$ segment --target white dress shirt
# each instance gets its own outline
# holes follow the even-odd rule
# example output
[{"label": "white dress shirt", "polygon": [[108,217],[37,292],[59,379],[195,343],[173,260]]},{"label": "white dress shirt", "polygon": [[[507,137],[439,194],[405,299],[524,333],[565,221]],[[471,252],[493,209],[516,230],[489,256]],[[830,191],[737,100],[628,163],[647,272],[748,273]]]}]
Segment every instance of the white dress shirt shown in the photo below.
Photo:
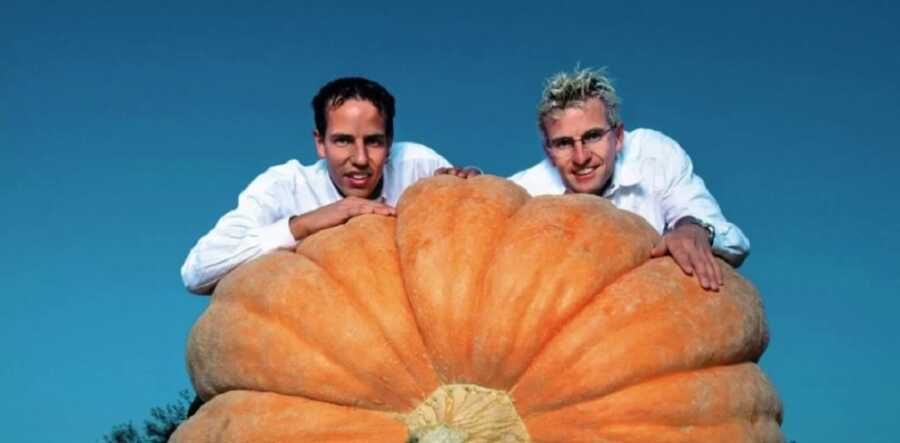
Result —
[{"label": "white dress shirt", "polygon": [[[749,240],[738,227],[725,219],[717,202],[709,192],[701,178],[694,174],[691,159],[677,142],[660,132],[648,129],[638,129],[625,132],[623,148],[616,160],[611,184],[602,195],[617,207],[641,216],[661,234],[681,218],[689,215],[713,226],[715,230],[713,252],[733,263],[740,263],[749,252]],[[567,189],[558,171],[547,158],[541,162],[508,178],[523,187],[532,195],[562,195]]]},{"label": "white dress shirt", "polygon": [[[340,200],[341,196],[330,178],[325,160],[320,160],[309,166],[304,166],[295,159],[272,167],[254,179],[238,198],[238,206],[223,216],[209,233],[202,237],[192,249],[181,269],[184,284],[191,291],[197,293],[209,293],[218,281],[229,271],[241,264],[273,250],[294,246],[296,241],[290,231],[289,220],[292,216],[303,214]],[[393,143],[383,174],[382,196],[388,205],[395,206],[403,191],[418,180],[432,175],[437,168],[451,166],[443,157],[424,145],[406,142]]]}]

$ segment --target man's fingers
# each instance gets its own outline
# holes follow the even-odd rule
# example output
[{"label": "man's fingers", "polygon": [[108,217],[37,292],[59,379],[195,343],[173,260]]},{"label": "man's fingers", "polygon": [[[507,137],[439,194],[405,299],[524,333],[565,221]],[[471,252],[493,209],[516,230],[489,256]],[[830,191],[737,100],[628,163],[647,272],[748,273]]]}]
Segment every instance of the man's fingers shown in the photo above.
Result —
[{"label": "man's fingers", "polygon": [[694,276],[697,278],[698,282],[704,289],[708,289],[708,283],[706,280],[706,274],[704,264],[695,250],[690,249],[688,246],[683,249],[685,255],[689,261],[690,265],[694,272]]},{"label": "man's fingers", "polygon": [[465,178],[464,173],[460,168],[456,167],[442,167],[435,170],[433,175],[451,175],[462,178]]},{"label": "man's fingers", "polygon": [[683,248],[679,247],[671,248],[670,246],[669,250],[676,262],[682,269],[687,275],[693,275],[695,270],[691,262],[690,256],[685,252]]},{"label": "man's fingers", "polygon": [[698,259],[702,260],[706,282],[705,288],[715,291],[718,291],[721,284],[721,276],[718,265],[711,252],[711,248],[707,242],[701,242],[696,245]]},{"label": "man's fingers", "polygon": [[465,179],[479,175],[483,174],[478,168],[474,167],[442,167],[436,169],[433,175],[452,175],[461,178]]},{"label": "man's fingers", "polygon": [[695,245],[697,249],[697,259],[703,262],[703,273],[706,283],[705,288],[715,291],[717,291],[721,285],[721,276],[718,265],[711,252],[711,249],[708,243],[704,242],[700,242]]},{"label": "man's fingers", "polygon": [[388,214],[394,214],[396,210],[395,208],[387,204],[386,201],[382,197],[381,201],[380,201],[373,203],[380,211],[383,211]]},{"label": "man's fingers", "polygon": [[351,207],[349,212],[351,217],[354,217],[368,213],[367,212],[367,206],[363,204],[359,204]]},{"label": "man's fingers", "polygon": [[395,209],[391,207],[386,205],[382,205],[382,206],[375,207],[374,210],[377,214],[384,215],[388,216],[395,215]]},{"label": "man's fingers", "polygon": [[718,260],[716,260],[710,249],[710,251],[707,253],[709,257],[709,260],[712,264],[713,269],[715,277],[715,279],[720,287],[724,285],[724,280],[721,265]]},{"label": "man's fingers", "polygon": [[689,242],[686,246],[687,252],[690,257],[700,284],[705,289],[711,289],[711,284],[710,280],[711,272],[705,259],[705,256],[700,246],[695,242]]},{"label": "man's fingers", "polygon": [[651,257],[660,257],[666,254],[667,250],[666,241],[665,237],[662,237],[651,250]]},{"label": "man's fingers", "polygon": [[352,216],[356,216],[374,213],[376,208],[379,204],[375,202],[365,201],[361,201],[353,205],[351,211]]},{"label": "man's fingers", "polygon": [[697,270],[697,275],[701,285],[704,289],[711,290],[717,289],[717,282],[713,282],[712,270],[703,253],[699,251],[695,251],[693,255],[693,261],[694,265]]},{"label": "man's fingers", "polygon": [[395,215],[395,208],[392,207],[384,203],[377,201],[367,202],[361,205],[360,211],[358,215],[367,214],[373,214],[384,215],[388,216]]},{"label": "man's fingers", "polygon": [[705,289],[716,291],[723,285],[722,271],[718,262],[713,255],[705,235],[701,239],[687,231],[672,231],[664,235],[651,250],[651,257],[659,257],[669,253],[681,269],[688,275],[695,275],[699,284]]},{"label": "man's fingers", "polygon": [[479,168],[470,166],[463,169],[464,174],[464,178],[469,178],[484,174],[483,173]]}]

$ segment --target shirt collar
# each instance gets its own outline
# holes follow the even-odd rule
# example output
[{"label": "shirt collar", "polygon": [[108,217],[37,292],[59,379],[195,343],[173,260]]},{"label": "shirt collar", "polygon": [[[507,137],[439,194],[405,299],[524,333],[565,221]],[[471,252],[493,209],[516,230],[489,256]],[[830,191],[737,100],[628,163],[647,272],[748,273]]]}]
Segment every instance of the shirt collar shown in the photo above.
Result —
[{"label": "shirt collar", "polygon": [[325,159],[319,159],[315,164],[316,173],[319,178],[317,179],[318,183],[324,183],[324,185],[319,185],[315,187],[324,190],[325,201],[319,202],[321,206],[333,203],[341,199],[341,196],[336,187],[331,179],[327,166],[327,163]]},{"label": "shirt collar", "polygon": [[548,179],[547,194],[554,195],[563,195],[566,191],[566,187],[557,169],[553,164],[550,159],[545,157],[542,163],[542,167],[544,174]]},{"label": "shirt collar", "polygon": [[623,143],[623,149],[617,156],[610,185],[604,193],[604,197],[611,196],[621,189],[637,185],[640,180],[640,172],[637,168],[637,163],[632,160],[633,153],[629,148],[629,143]]}]

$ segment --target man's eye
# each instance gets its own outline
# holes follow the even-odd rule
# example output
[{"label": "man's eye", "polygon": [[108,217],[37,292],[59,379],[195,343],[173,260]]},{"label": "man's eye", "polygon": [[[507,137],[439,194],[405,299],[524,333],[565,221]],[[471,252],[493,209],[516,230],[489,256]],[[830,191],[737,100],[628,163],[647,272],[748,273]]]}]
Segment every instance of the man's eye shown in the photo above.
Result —
[{"label": "man's eye", "polygon": [[332,140],[335,145],[341,146],[345,146],[350,144],[354,141],[350,138],[346,137],[339,137]]},{"label": "man's eye", "polygon": [[574,140],[569,138],[562,138],[551,141],[551,145],[555,148],[560,149],[568,148],[574,145]]},{"label": "man's eye", "polygon": [[582,141],[585,143],[595,143],[602,139],[605,134],[605,132],[601,130],[592,130],[588,131],[582,135]]},{"label": "man's eye", "polygon": [[386,140],[380,137],[373,137],[371,138],[367,138],[365,141],[366,146],[373,147],[384,147],[386,144]]}]

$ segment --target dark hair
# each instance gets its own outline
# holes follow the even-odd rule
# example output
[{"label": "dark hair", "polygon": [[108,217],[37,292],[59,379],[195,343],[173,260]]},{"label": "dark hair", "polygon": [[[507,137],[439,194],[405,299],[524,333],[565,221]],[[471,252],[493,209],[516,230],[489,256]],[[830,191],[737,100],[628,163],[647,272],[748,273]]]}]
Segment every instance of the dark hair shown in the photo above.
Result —
[{"label": "dark hair", "polygon": [[386,135],[389,139],[393,137],[393,120],[395,113],[395,101],[393,96],[381,85],[376,82],[360,77],[349,77],[334,80],[323,86],[312,100],[316,129],[323,138],[327,128],[327,108],[339,106],[349,99],[357,99],[370,101],[384,118]]}]

